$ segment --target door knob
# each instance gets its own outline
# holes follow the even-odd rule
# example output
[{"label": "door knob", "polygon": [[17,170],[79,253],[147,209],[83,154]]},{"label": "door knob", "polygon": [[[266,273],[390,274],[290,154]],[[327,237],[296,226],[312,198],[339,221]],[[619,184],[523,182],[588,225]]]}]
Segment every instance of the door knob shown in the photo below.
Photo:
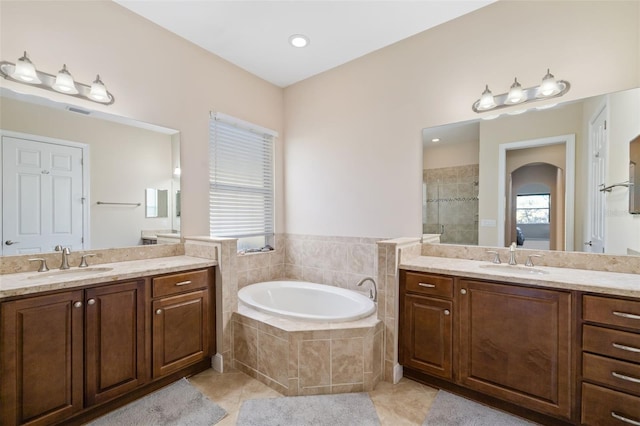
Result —
[{"label": "door knob", "polygon": [[18,241],[6,240],[5,243],[7,245],[11,245],[19,243]]},{"label": "door knob", "polygon": [[156,315],[158,315],[162,314],[162,310],[161,309],[157,309],[155,312]]},{"label": "door knob", "polygon": [[465,295],[467,292],[467,290],[465,289],[461,289],[460,292],[461,294]]},{"label": "door knob", "polygon": [[83,306],[81,305],[83,305],[81,301],[77,301],[72,305],[76,308],[79,308]]},{"label": "door knob", "polygon": [[94,305],[96,302],[97,301],[93,298],[92,298],[87,301],[88,305]]},{"label": "door knob", "polygon": [[586,246],[591,246],[593,245],[592,242],[593,241],[588,241],[583,244]]}]

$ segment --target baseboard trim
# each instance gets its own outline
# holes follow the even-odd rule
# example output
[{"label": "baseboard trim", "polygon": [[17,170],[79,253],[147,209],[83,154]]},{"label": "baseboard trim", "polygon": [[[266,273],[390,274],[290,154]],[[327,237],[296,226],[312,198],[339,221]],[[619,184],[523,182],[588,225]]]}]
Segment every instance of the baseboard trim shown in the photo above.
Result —
[{"label": "baseboard trim", "polygon": [[402,365],[398,364],[395,364],[393,370],[393,384],[396,384],[402,379],[403,375],[403,369]]},{"label": "baseboard trim", "polygon": [[216,372],[223,373],[224,371],[224,359],[222,355],[223,354],[217,353],[212,357],[212,367]]}]

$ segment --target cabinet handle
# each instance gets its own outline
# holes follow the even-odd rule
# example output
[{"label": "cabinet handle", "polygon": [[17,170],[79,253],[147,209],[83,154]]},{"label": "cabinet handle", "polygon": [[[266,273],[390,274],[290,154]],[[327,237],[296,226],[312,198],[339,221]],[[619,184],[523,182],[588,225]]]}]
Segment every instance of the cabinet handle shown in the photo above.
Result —
[{"label": "cabinet handle", "polygon": [[155,312],[156,315],[158,315],[162,314],[162,309],[157,309]]},{"label": "cabinet handle", "polygon": [[433,284],[424,283],[420,282],[418,285],[422,287],[430,288],[434,288],[437,286]]},{"label": "cabinet handle", "polygon": [[87,303],[89,305],[94,305],[96,302],[97,301],[93,298],[92,298],[88,300]]},{"label": "cabinet handle", "polygon": [[450,311],[446,309],[444,311],[444,315],[448,316],[449,314],[450,316]]},{"label": "cabinet handle", "polygon": [[467,290],[463,288],[463,289],[460,290],[460,293],[464,295],[467,294]]},{"label": "cabinet handle", "polygon": [[76,308],[81,308],[83,304],[82,303],[81,301],[77,301],[72,305]]},{"label": "cabinet handle", "polygon": [[623,312],[613,311],[613,315],[629,319],[640,320],[640,315],[637,315]]},{"label": "cabinet handle", "polygon": [[640,383],[640,379],[615,372],[611,372],[612,376],[619,379],[635,383]]},{"label": "cabinet handle", "polygon": [[614,342],[612,345],[614,348],[624,350],[629,352],[640,353],[640,348],[633,347],[620,344]]},{"label": "cabinet handle", "polygon": [[179,282],[174,285],[179,286],[187,285],[192,283],[191,280],[189,280],[185,281]]},{"label": "cabinet handle", "polygon": [[633,420],[618,414],[612,411],[611,412],[611,416],[623,422],[636,426],[640,426],[640,421]]}]

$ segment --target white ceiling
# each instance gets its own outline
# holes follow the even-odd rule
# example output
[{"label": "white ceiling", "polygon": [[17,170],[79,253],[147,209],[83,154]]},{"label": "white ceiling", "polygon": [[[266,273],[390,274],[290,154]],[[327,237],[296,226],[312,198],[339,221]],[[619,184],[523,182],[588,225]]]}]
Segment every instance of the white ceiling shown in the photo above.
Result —
[{"label": "white ceiling", "polygon": [[[121,5],[176,34],[246,70],[280,87],[284,87],[340,65],[489,4],[496,0],[401,0],[383,1],[353,0],[344,1],[334,0],[315,1],[301,0],[278,1],[266,0],[259,1],[179,0],[113,0]],[[304,34],[312,40],[307,48],[294,48],[287,41],[292,34]]]}]

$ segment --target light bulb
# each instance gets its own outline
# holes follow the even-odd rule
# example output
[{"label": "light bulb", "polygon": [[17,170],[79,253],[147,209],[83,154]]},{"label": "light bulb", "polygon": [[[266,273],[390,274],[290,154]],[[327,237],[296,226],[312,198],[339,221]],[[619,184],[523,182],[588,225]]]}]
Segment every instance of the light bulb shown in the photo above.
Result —
[{"label": "light bulb", "polygon": [[488,89],[488,85],[487,84],[485,90],[482,94],[477,108],[479,110],[486,110],[494,108],[496,105],[494,98],[491,91]]},{"label": "light bulb", "polygon": [[524,92],[521,85],[517,80],[517,78],[515,78],[514,82],[511,87],[506,100],[506,103],[511,104],[516,104],[524,101],[525,97]]},{"label": "light bulb", "polygon": [[41,84],[42,82],[39,78],[36,71],[35,67],[28,57],[25,50],[23,57],[19,58],[16,63],[14,71],[11,76],[13,78],[20,81],[31,84]]},{"label": "light bulb", "polygon": [[297,48],[299,48],[306,47],[309,43],[309,39],[307,36],[300,34],[295,34],[289,37],[289,43],[293,46]]},{"label": "light bulb", "polygon": [[543,79],[538,91],[538,96],[546,97],[555,95],[561,91],[556,81],[554,76],[550,73],[548,68],[546,75],[543,78]]},{"label": "light bulb", "polygon": [[97,75],[96,80],[92,83],[90,91],[88,97],[93,100],[101,103],[108,102],[110,99],[108,94],[106,88],[101,80],[99,75]]},{"label": "light bulb", "polygon": [[56,91],[67,94],[77,94],[78,92],[74,82],[73,78],[67,69],[65,64],[62,68],[57,75],[55,82],[52,87]]}]

